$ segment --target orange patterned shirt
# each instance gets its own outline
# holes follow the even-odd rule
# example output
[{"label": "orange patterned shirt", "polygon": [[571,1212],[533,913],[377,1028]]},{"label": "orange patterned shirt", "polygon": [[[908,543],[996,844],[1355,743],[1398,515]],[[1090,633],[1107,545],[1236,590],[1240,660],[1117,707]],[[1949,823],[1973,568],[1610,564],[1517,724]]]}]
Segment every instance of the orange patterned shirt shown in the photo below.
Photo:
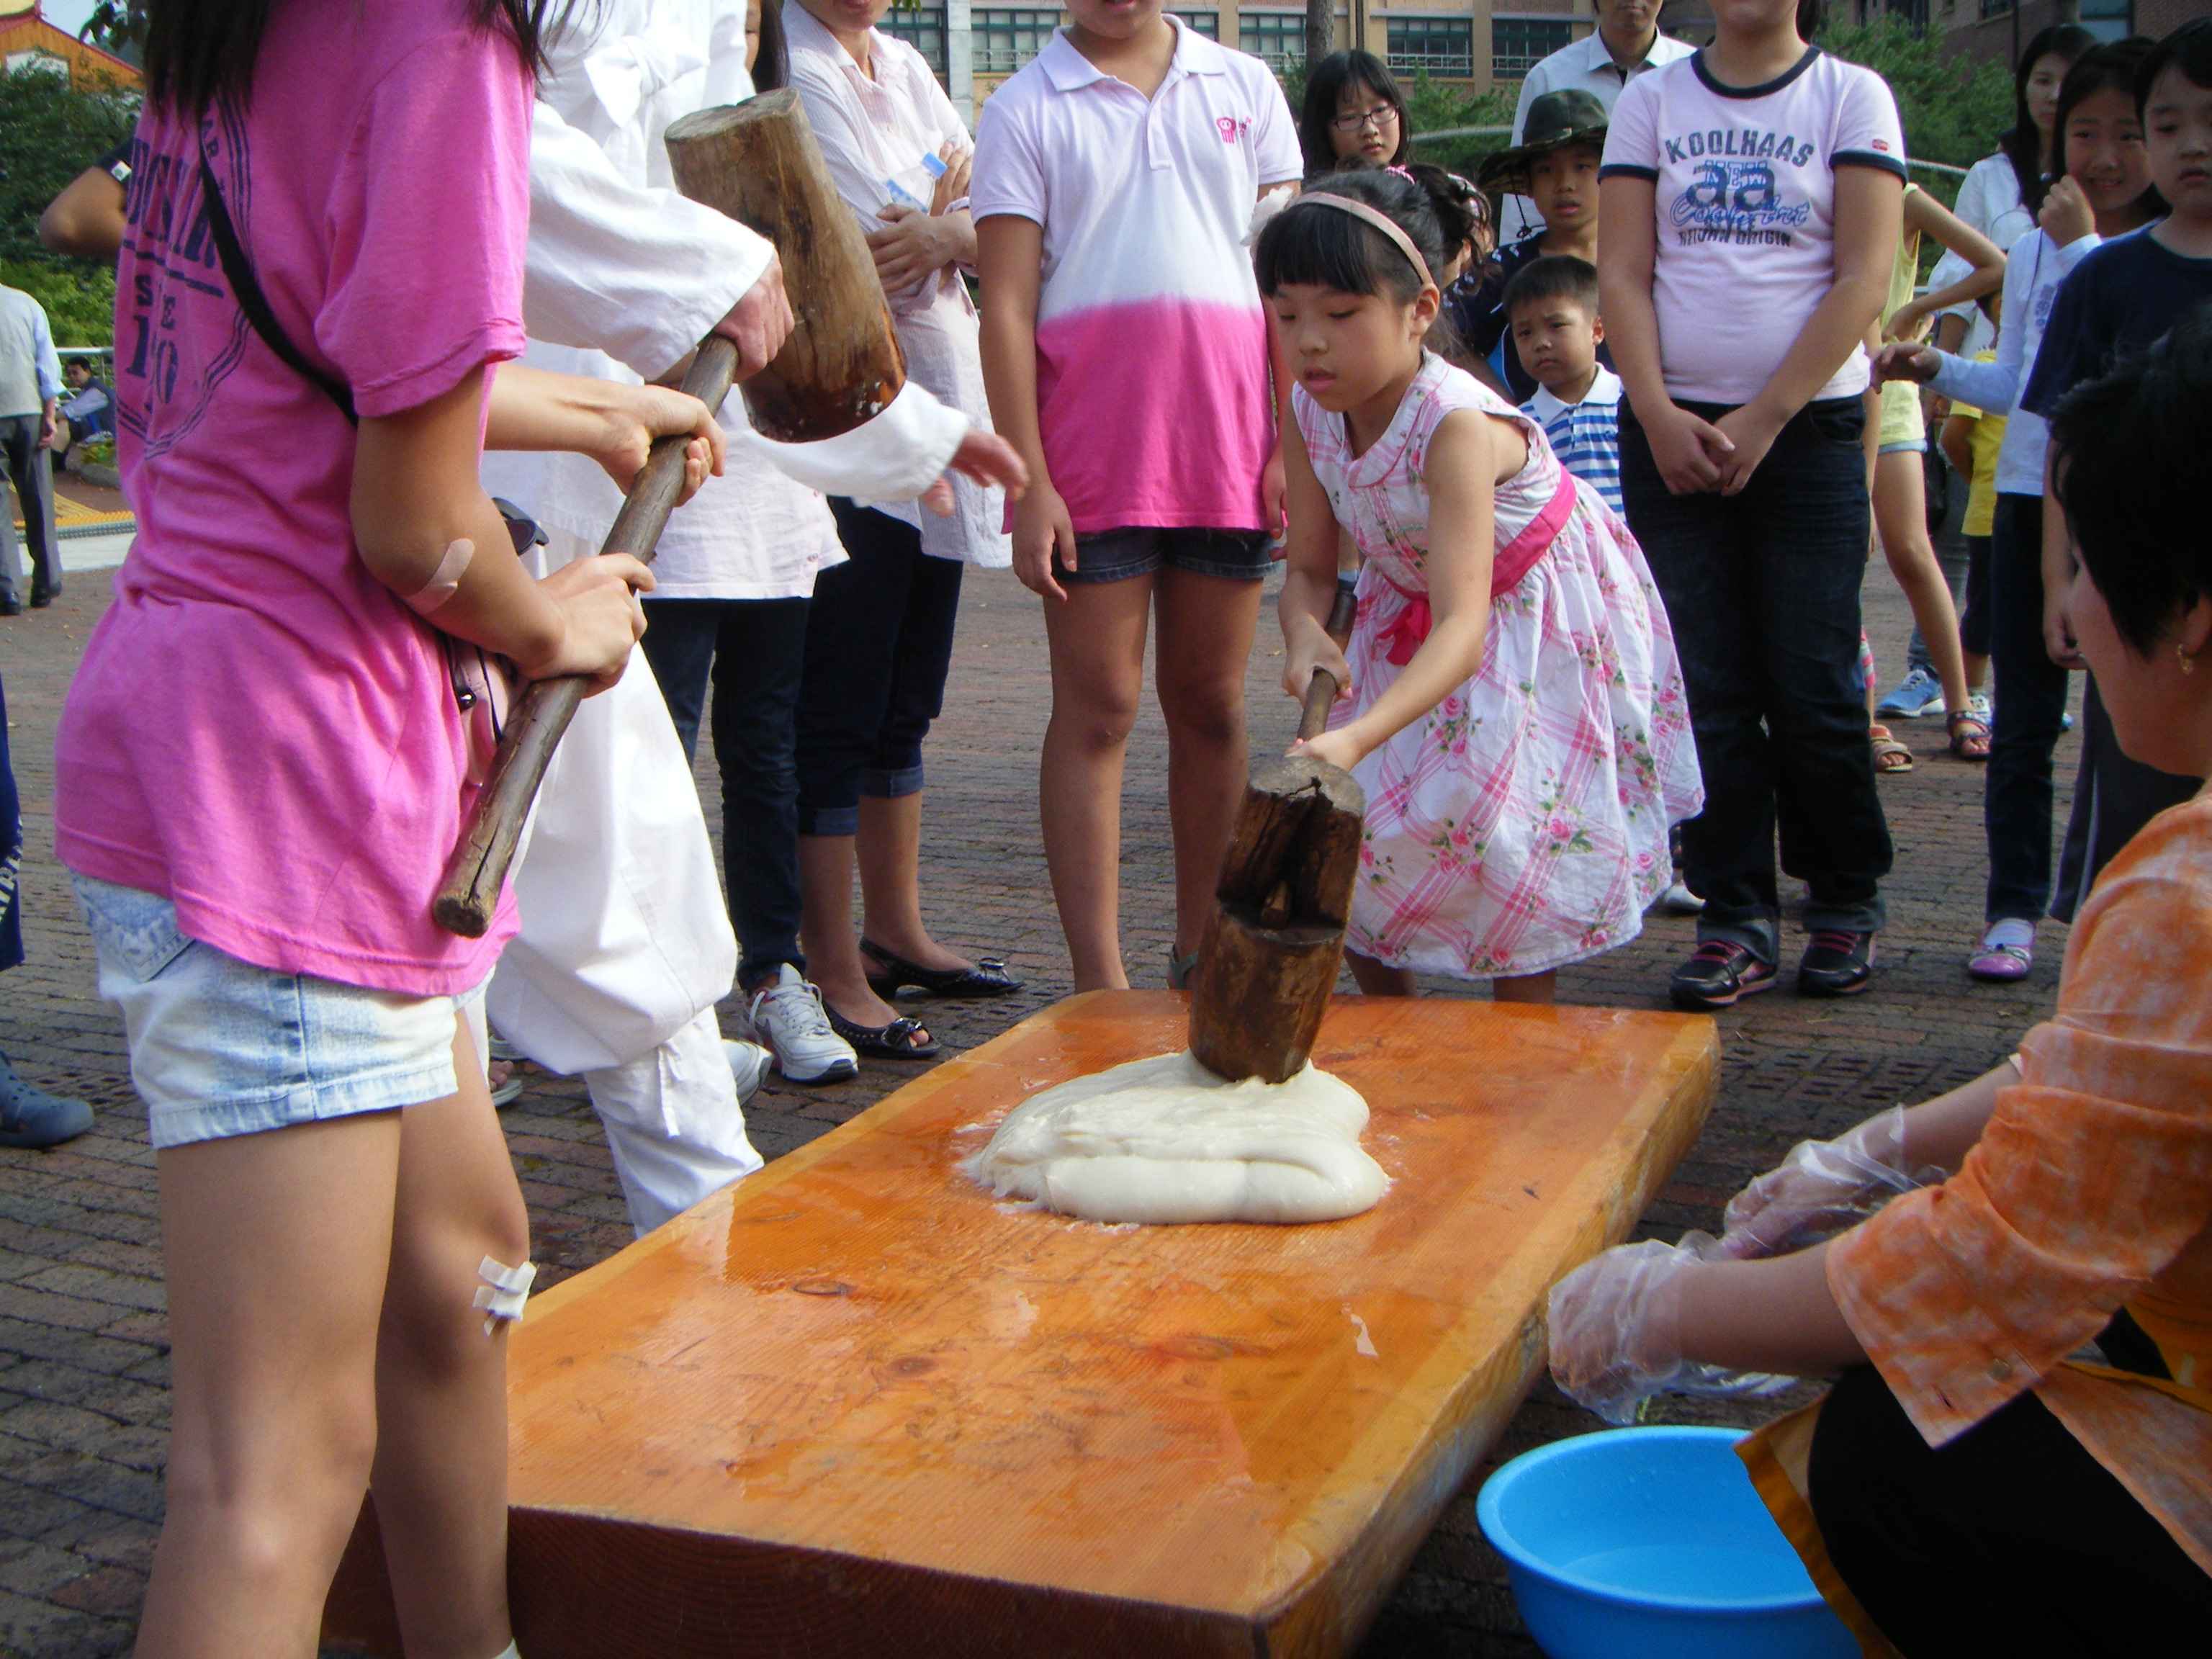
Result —
[{"label": "orange patterned shirt", "polygon": [[[1844,1316],[1928,1443],[1941,1446],[2030,1388],[2087,1449],[2145,1505],[2200,1565],[2212,1573],[2212,793],[2157,817],[2112,861],[2076,921],[2064,963],[2057,1013],[2021,1044],[2022,1082],[2001,1091],[1983,1137],[1952,1180],[1901,1197],[1830,1247],[1826,1278]],[[2190,1400],[2063,1365],[2124,1305],[2156,1342]]]}]

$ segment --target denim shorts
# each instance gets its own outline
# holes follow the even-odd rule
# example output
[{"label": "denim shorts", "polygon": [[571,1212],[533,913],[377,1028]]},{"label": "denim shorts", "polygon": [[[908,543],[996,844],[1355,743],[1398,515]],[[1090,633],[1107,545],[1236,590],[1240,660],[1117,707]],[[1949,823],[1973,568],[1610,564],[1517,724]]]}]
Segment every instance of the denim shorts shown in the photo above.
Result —
[{"label": "denim shorts", "polygon": [[1263,579],[1275,561],[1272,539],[1266,532],[1220,530],[1204,527],[1123,527],[1077,534],[1079,569],[1068,571],[1055,551],[1053,573],[1061,582],[1105,583],[1154,573],[1167,564],[1196,574],[1239,580]]},{"label": "denim shorts", "polygon": [[405,996],[258,968],[181,934],[173,904],[155,895],[79,875],[74,884],[97,951],[100,994],[118,1006],[125,1023],[134,1085],[148,1105],[151,1145],[160,1149],[428,1102],[455,1093],[455,1017],[470,998]]}]

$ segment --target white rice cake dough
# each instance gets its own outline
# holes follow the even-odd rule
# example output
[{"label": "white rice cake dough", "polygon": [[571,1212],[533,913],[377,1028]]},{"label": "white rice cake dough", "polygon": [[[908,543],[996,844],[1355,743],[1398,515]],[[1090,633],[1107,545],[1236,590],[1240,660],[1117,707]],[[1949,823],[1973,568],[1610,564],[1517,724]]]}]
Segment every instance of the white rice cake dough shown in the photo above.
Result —
[{"label": "white rice cake dough", "polygon": [[1370,1114],[1358,1091],[1310,1064],[1286,1083],[1273,1085],[1251,1078],[1231,1085],[1203,1067],[1187,1050],[1133,1061],[1042,1091],[1014,1108],[969,1169],[975,1179],[999,1196],[1030,1200],[1054,1212],[1098,1222],[1165,1224],[1210,1222],[1309,1223],[1343,1218],[1372,1208],[1389,1184],[1386,1174],[1358,1143]]}]

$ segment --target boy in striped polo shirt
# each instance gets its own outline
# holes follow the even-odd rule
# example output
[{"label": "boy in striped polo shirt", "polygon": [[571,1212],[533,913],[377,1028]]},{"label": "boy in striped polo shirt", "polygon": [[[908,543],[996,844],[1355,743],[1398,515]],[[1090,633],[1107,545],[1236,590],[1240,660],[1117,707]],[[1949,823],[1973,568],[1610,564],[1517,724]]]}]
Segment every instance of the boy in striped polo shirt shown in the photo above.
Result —
[{"label": "boy in striped polo shirt", "polygon": [[1622,381],[1596,360],[1604,330],[1599,314],[1599,278],[1593,264],[1572,255],[1549,255],[1531,261],[1514,275],[1502,299],[1519,359],[1540,385],[1534,396],[1521,408],[1541,425],[1556,455],[1566,470],[1596,489],[1616,514],[1621,514],[1617,410],[1622,393]]}]

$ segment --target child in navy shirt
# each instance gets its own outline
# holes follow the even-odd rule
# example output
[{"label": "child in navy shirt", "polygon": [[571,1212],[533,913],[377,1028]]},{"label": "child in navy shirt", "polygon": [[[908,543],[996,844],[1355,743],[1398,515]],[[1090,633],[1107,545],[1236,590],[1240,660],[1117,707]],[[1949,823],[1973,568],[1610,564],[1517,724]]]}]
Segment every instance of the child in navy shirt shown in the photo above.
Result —
[{"label": "child in navy shirt", "polygon": [[[2112,240],[2084,258],[2060,288],[2021,406],[2047,419],[2076,386],[2104,375],[2118,359],[2141,354],[2186,314],[2212,300],[2212,19],[2199,18],[2179,27],[2146,56],[2136,73],[2135,92],[2153,184],[2170,209],[2169,216],[2142,231]],[[2069,921],[2105,864],[2155,815],[2196,795],[2203,781],[2168,775],[2130,759],[2120,751],[2093,678],[2085,701],[2081,769],[2051,913]],[[2046,642],[2054,661],[2083,669],[2061,602],[2073,572],[2070,544],[2046,473],[2044,558]]]}]

